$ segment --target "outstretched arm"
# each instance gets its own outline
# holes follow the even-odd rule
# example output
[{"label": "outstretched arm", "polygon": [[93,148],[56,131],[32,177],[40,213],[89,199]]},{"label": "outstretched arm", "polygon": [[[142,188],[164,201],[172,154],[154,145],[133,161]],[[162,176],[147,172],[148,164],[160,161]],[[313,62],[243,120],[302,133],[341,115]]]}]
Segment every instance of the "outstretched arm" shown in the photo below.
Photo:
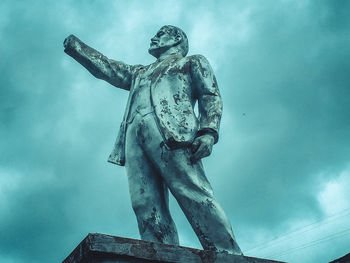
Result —
[{"label": "outstretched arm", "polygon": [[200,55],[195,55],[192,59],[191,68],[192,80],[195,87],[195,94],[198,100],[198,105],[200,128],[198,132],[197,137],[192,145],[193,157],[194,162],[211,154],[213,144],[218,141],[218,135],[222,113],[222,100],[218,89],[217,82],[212,69],[209,63],[205,57]]},{"label": "outstretched arm", "polygon": [[130,90],[132,75],[134,71],[139,67],[135,66],[128,65],[122,62],[109,59],[105,56],[99,52],[85,44],[79,39],[73,35],[71,35],[65,39],[64,44],[64,52],[71,56],[88,70],[91,74],[97,78],[102,79],[115,86],[122,89]]}]

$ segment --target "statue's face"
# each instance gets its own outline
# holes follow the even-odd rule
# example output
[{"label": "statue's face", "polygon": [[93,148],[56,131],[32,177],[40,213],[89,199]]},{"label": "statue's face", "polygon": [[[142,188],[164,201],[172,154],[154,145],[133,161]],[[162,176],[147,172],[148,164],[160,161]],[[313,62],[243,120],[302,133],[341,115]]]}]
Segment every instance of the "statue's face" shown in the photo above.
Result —
[{"label": "statue's face", "polygon": [[157,33],[151,40],[150,45],[148,52],[157,58],[164,52],[170,48],[171,47],[176,45],[177,44],[179,40],[177,40],[174,36],[169,34],[166,29],[167,28],[162,27]]}]

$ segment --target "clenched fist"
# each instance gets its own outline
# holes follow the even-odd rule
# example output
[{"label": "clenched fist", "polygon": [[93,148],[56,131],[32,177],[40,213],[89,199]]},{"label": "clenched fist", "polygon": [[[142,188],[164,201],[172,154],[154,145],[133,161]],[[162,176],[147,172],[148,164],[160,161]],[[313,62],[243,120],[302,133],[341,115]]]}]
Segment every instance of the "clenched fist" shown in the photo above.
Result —
[{"label": "clenched fist", "polygon": [[211,154],[213,145],[215,140],[213,136],[209,134],[204,134],[206,135],[202,135],[196,138],[193,143],[191,148],[192,152],[191,162],[194,163],[198,161],[200,159],[208,156]]}]

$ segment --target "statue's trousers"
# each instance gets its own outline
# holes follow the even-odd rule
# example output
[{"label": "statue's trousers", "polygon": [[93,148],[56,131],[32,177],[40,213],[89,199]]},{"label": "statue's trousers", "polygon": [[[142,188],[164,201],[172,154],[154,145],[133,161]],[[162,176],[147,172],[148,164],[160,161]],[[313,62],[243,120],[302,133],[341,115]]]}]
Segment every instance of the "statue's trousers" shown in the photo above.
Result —
[{"label": "statue's trousers", "polygon": [[163,141],[154,118],[154,112],[144,115],[138,114],[128,126],[126,136],[126,168],[132,205],[136,215],[141,236],[143,240],[174,244],[178,244],[178,238],[175,225],[170,215],[168,201],[168,189],[173,194],[198,237],[204,249],[213,250],[224,250],[238,254],[241,253],[234,237],[230,223],[222,209],[213,196],[213,191],[205,175],[201,161],[194,163],[190,162],[191,152],[190,147],[172,150],[167,148],[162,142]]}]

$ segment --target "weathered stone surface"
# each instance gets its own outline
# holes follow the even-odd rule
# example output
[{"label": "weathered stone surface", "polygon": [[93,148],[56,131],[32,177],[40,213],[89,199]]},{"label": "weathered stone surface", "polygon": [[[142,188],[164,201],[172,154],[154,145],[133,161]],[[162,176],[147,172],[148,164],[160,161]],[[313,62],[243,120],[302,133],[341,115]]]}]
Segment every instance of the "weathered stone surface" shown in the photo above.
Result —
[{"label": "weathered stone surface", "polygon": [[169,192],[174,196],[197,236],[204,250],[228,251],[237,255],[243,255],[233,233],[229,219],[215,197],[211,186],[205,174],[201,159],[210,155],[214,144],[218,141],[220,123],[223,106],[216,78],[208,60],[202,55],[186,56],[188,49],[188,40],[186,34],[178,27],[165,24],[150,41],[149,52],[157,61],[148,65],[129,65],[123,62],[108,58],[73,35],[66,38],[64,42],[65,52],[82,65],[95,77],[106,81],[116,87],[129,91],[129,95],[124,115],[113,150],[108,161],[126,167],[131,203],[136,216],[141,239],[155,242],[179,245],[178,233],[169,209]]},{"label": "weathered stone surface", "polygon": [[160,263],[279,263],[276,261],[249,257],[224,253],[220,253],[178,246],[169,245],[113,236],[97,233],[89,234],[77,247],[62,263],[150,263],[155,262]]}]

